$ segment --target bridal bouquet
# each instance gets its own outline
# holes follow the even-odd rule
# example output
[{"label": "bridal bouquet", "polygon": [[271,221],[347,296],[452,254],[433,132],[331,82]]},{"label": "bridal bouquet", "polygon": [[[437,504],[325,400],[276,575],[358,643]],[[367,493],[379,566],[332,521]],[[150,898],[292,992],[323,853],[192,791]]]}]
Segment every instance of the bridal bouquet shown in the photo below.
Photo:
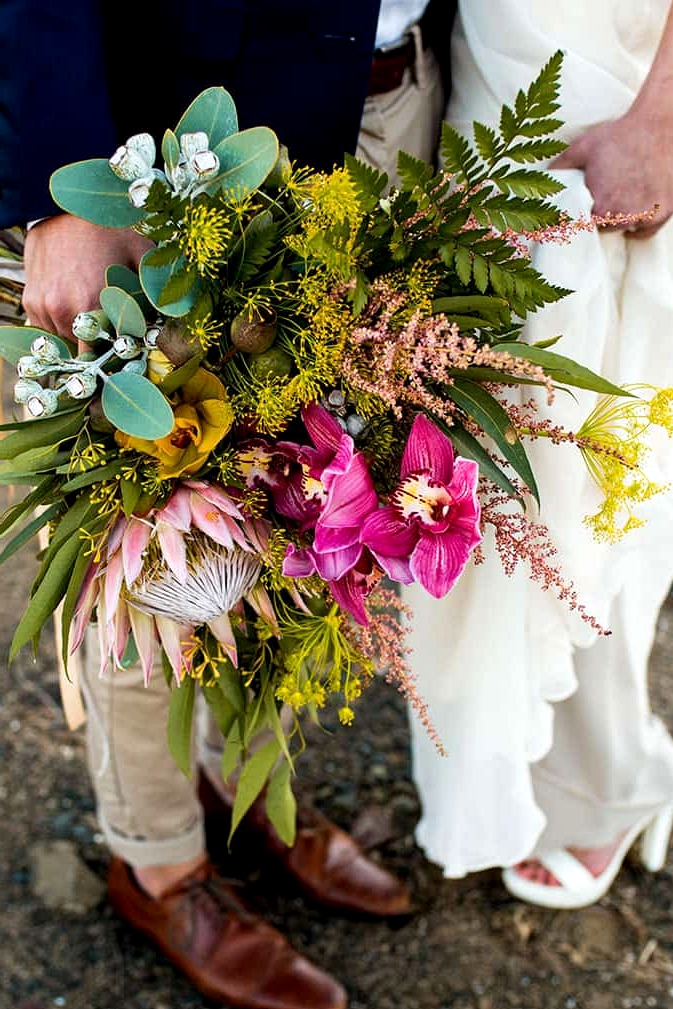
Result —
[{"label": "bridal bouquet", "polygon": [[[527,314],[569,293],[550,284],[531,265],[529,246],[573,229],[550,199],[562,188],[551,176],[528,165],[563,150],[554,133],[561,57],[557,54],[502,116],[498,133],[475,123],[474,145],[444,125],[441,171],[400,152],[401,187],[351,156],[327,174],[294,164],[267,126],[238,131],[235,101],[219,86],[203,91],[161,140],[161,168],[153,136],[133,136],[109,158],[66,165],[51,176],[52,197],[64,210],[99,225],[134,228],[154,242],[137,273],[111,265],[98,308],[73,319],[73,344],[26,325],[0,328],[0,354],[18,370],[14,396],[24,416],[4,425],[0,480],[32,489],[0,517],[4,561],[42,529],[49,533],[30,599],[16,629],[10,655],[39,638],[42,627],[60,605],[65,663],[95,617],[104,671],[137,662],[146,677],[165,674],[170,691],[169,742],[177,763],[188,773],[192,715],[198,690],[211,707],[225,739],[223,775],[241,767],[232,830],[263,788],[276,830],[290,844],[295,830],[292,779],[296,755],[303,747],[302,718],[335,701],[342,724],[354,719],[353,703],[377,670],[415,698],[405,667],[404,629],[395,585],[418,582],[434,597],[444,597],[479,550],[485,522],[494,524],[506,561],[530,559],[545,530],[527,516],[539,494],[523,440],[528,435],[575,440],[597,471],[625,489],[639,462],[613,439],[536,425],[512,404],[511,389],[541,390],[549,403],[557,386],[595,390],[644,425],[654,420],[654,400],[645,401],[543,345],[529,346],[519,338]],[[544,558],[530,570],[579,606],[561,574]],[[670,406],[658,397],[658,422],[670,423]],[[279,716],[283,705],[294,715],[290,726]]]}]

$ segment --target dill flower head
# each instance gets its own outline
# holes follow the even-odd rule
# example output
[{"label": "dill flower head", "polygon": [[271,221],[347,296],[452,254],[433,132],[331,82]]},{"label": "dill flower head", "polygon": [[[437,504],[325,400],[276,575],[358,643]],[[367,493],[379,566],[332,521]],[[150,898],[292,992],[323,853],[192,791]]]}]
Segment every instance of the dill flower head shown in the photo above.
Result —
[{"label": "dill flower head", "polygon": [[644,472],[643,465],[652,448],[646,434],[652,425],[660,426],[671,436],[673,432],[673,389],[658,389],[653,386],[638,385],[624,388],[634,393],[653,392],[649,399],[636,395],[632,397],[603,397],[578,431],[576,440],[591,476],[604,495],[604,500],[595,514],[584,518],[584,522],[592,530],[595,540],[615,543],[629,531],[644,524],[644,520],[636,514],[635,508],[656,495],[668,490],[668,485],[655,483]]},{"label": "dill flower head", "polygon": [[219,265],[226,260],[229,244],[234,234],[230,224],[230,214],[223,208],[198,200],[186,206],[179,241],[182,252],[189,263],[194,266],[200,275],[215,277]]}]

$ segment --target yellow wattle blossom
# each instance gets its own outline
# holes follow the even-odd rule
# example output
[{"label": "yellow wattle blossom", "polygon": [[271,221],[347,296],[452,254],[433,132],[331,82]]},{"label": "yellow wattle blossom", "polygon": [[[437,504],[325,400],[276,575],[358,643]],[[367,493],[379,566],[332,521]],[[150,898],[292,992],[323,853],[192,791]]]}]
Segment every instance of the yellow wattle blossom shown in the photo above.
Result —
[{"label": "yellow wattle blossom", "polygon": [[219,267],[225,260],[229,251],[229,246],[234,234],[230,221],[230,214],[224,208],[207,204],[203,202],[196,201],[186,206],[179,239],[179,243],[186,260],[203,276],[215,276]]},{"label": "yellow wattle blossom", "polygon": [[223,384],[217,376],[203,368],[199,368],[193,377],[183,384],[177,392],[178,400],[173,406],[174,418],[174,429],[164,438],[156,440],[141,439],[116,431],[115,439],[121,447],[134,450],[158,459],[158,478],[168,479],[197,472],[203,466],[211,452],[230,430],[234,420],[234,412]]},{"label": "yellow wattle blossom", "polygon": [[[673,436],[673,389],[659,388],[649,385],[623,387],[637,395],[633,397],[603,397],[577,432],[577,442],[590,474],[605,496],[597,513],[585,517],[584,522],[592,531],[595,539],[612,543],[617,542],[629,531],[643,525],[645,521],[635,513],[636,507],[658,494],[668,490],[670,485],[653,482],[644,472],[643,465],[652,448],[646,433],[653,426],[661,427],[669,437]],[[649,399],[643,398],[640,393],[652,391]]]}]

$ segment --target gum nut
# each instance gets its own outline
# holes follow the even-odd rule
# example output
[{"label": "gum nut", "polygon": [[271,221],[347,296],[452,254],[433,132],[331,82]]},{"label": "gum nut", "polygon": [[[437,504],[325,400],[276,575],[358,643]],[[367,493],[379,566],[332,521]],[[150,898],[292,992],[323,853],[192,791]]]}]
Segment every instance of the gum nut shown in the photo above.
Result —
[{"label": "gum nut", "polygon": [[155,348],[157,345],[157,340],[163,328],[159,326],[150,326],[145,333],[145,345],[151,349]]},{"label": "gum nut", "polygon": [[260,379],[285,377],[291,373],[293,366],[293,358],[279,347],[273,346],[261,353],[251,355],[249,362],[250,369],[254,376]]},{"label": "gum nut", "polygon": [[230,328],[230,336],[232,344],[239,350],[251,354],[259,354],[269,349],[275,340],[277,326],[275,312],[270,312],[264,317],[257,316],[251,319],[247,312],[242,312],[232,320]]},{"label": "gum nut", "polygon": [[132,337],[127,335],[120,335],[114,341],[112,346],[115,353],[118,357],[124,360],[128,360],[138,356],[142,352],[142,347],[140,343]]},{"label": "gum nut", "polygon": [[356,438],[363,434],[363,433],[367,427],[367,422],[359,414],[350,414],[346,420],[346,426],[348,434],[352,437]]},{"label": "gum nut", "polygon": [[97,384],[96,376],[88,372],[82,372],[70,376],[65,383],[65,390],[73,399],[85,399],[90,397],[95,392]]},{"label": "gum nut", "polygon": [[162,329],[157,339],[157,348],[162,351],[171,363],[178,367],[185,363],[201,351],[201,346],[198,339],[188,334],[178,321],[169,321]]},{"label": "gum nut", "polygon": [[39,361],[31,355],[25,355],[20,358],[16,366],[16,370],[19,378],[36,378],[41,377],[49,373],[51,367]]},{"label": "gum nut", "polygon": [[72,327],[73,335],[79,340],[89,343],[94,342],[95,340],[108,337],[108,333],[111,327],[111,324],[108,318],[102,310],[93,310],[95,311],[81,312],[76,315]]},{"label": "gum nut", "polygon": [[219,157],[213,152],[208,150],[204,150],[196,153],[190,160],[190,164],[197,178],[200,180],[208,179],[217,174],[219,170],[220,164]]},{"label": "gum nut", "polygon": [[339,408],[343,406],[345,402],[345,397],[343,393],[340,389],[332,389],[329,393],[327,397],[328,404],[332,407]]},{"label": "gum nut", "polygon": [[44,363],[53,364],[61,360],[61,354],[58,346],[53,340],[46,336],[41,335],[33,340],[30,348],[31,352],[36,358]]},{"label": "gum nut", "polygon": [[129,138],[126,143],[127,148],[137,153],[144,161],[147,169],[152,169],[156,158],[156,146],[153,137],[148,133],[139,133]]},{"label": "gum nut", "polygon": [[121,145],[108,160],[109,166],[116,176],[124,181],[133,181],[141,178],[148,174],[148,165],[143,157],[136,151],[126,145]]},{"label": "gum nut", "polygon": [[145,177],[132,182],[128,190],[129,199],[132,205],[138,209],[144,207],[148,199],[151,186],[155,179]]},{"label": "gum nut", "polygon": [[190,160],[199,152],[209,150],[209,139],[207,133],[203,131],[196,131],[181,134],[180,139],[180,148],[186,160]]},{"label": "gum nut", "polygon": [[28,379],[19,379],[15,384],[13,392],[15,403],[25,404],[31,396],[39,395],[42,390],[42,388],[38,382]]},{"label": "gum nut", "polygon": [[32,417],[37,418],[50,415],[54,413],[58,407],[58,395],[54,390],[48,389],[41,389],[40,392],[30,397],[25,404],[28,412]]}]

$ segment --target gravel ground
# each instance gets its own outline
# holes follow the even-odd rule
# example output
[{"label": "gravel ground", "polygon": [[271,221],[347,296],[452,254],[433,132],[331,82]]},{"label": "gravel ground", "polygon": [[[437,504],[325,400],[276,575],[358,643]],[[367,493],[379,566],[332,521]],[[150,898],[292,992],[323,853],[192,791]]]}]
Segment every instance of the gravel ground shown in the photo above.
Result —
[{"label": "gravel ground", "polygon": [[[294,945],[341,979],[349,991],[351,1009],[630,1009],[634,1007],[673,1007],[672,859],[664,871],[651,878],[634,864],[626,864],[609,896],[592,908],[576,912],[556,912],[524,906],[508,897],[496,871],[474,874],[462,880],[446,880],[413,842],[419,808],[410,773],[405,705],[393,687],[378,682],[362,697],[353,729],[313,737],[321,759],[303,766],[303,790],[322,810],[371,845],[373,857],[410,880],[419,910],[404,924],[370,923],[323,915],[241,852],[235,853],[229,872],[248,881],[248,892],[268,919],[285,931]],[[98,832],[91,786],[86,772],[83,731],[68,732],[59,707],[53,639],[46,633],[35,662],[27,649],[3,672],[0,709],[0,1009],[211,1009],[161,957],[114,918],[105,901],[104,884],[108,855]],[[672,729],[673,600],[668,601],[661,613],[651,672],[654,707]],[[3,604],[0,625],[0,655],[6,656],[14,622],[23,607],[36,566],[30,549],[3,570]]]}]

